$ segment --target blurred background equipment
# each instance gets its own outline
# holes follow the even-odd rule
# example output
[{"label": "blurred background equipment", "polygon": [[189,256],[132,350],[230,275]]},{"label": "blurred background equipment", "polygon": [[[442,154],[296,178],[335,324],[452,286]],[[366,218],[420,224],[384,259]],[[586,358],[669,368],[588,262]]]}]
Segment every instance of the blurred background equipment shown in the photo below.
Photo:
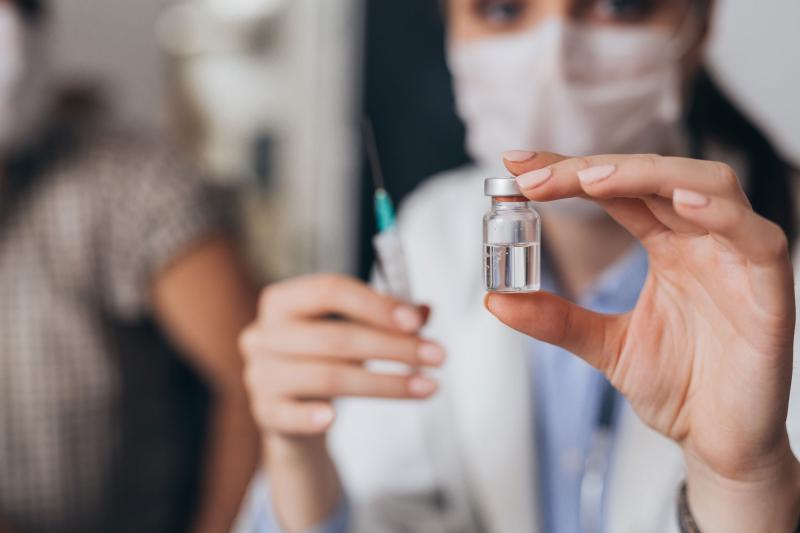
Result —
[{"label": "blurred background equipment", "polygon": [[356,1],[321,3],[311,0],[188,0],[173,4],[162,13],[157,26],[158,42],[167,56],[179,132],[188,140],[213,179],[244,188],[243,202],[253,255],[264,279],[273,279],[320,268],[343,271],[353,270],[353,257],[338,251],[353,249],[355,188],[352,176],[357,174],[355,140],[349,121],[356,109],[358,94],[352,89],[359,72],[357,51],[360,45],[361,23]]},{"label": "blurred background equipment", "polygon": [[[376,0],[168,0],[89,0],[55,4],[57,66],[66,71],[103,76],[126,117],[150,126],[168,127],[176,123],[214,178],[240,188],[254,261],[265,280],[322,269],[365,274],[372,260],[372,183],[359,140],[359,120],[363,111],[372,117],[384,167],[387,191],[399,203],[419,183],[432,174],[465,162],[461,126],[454,114],[443,50],[444,32],[435,0],[380,1]],[[800,162],[800,107],[796,104],[793,87],[800,85],[800,53],[796,30],[800,25],[800,4],[793,0],[768,0],[767,4],[721,0],[710,54],[713,67],[736,100],[768,131],[787,155]],[[163,90],[166,73],[169,90]]]}]

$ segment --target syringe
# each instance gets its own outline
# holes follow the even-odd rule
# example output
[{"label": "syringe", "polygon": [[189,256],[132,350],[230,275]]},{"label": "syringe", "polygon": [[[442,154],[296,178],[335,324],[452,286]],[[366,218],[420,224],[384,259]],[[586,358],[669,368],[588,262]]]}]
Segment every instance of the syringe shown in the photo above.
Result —
[{"label": "syringe", "polygon": [[378,271],[389,293],[396,297],[406,301],[411,301],[411,292],[407,268],[400,237],[397,227],[394,205],[384,186],[383,175],[373,129],[370,121],[366,116],[363,120],[363,126],[369,160],[375,186],[374,206],[378,229],[378,233],[372,241],[376,252]]},{"label": "syringe", "polygon": [[[412,303],[412,297],[408,272],[397,224],[393,202],[385,189],[382,170],[372,125],[368,118],[364,117],[363,126],[369,160],[375,185],[374,207],[379,232],[372,241],[376,252],[378,273],[389,294],[404,301]],[[432,477],[433,500],[437,502],[445,501],[441,481],[446,479],[440,470],[436,451],[441,449],[436,429],[420,418],[419,423],[423,438],[424,452],[428,459]],[[419,374],[420,367],[412,366],[411,371]]]}]

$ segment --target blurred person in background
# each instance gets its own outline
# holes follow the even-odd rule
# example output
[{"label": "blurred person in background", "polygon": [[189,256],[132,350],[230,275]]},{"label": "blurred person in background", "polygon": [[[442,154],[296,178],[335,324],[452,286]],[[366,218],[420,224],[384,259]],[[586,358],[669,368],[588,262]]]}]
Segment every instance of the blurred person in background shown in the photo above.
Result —
[{"label": "blurred person in background", "polygon": [[218,197],[204,187],[195,170],[161,140],[134,133],[112,123],[87,93],[55,91],[46,64],[47,8],[38,0],[0,0],[0,377],[0,529],[3,533],[174,532],[224,532],[230,529],[258,459],[258,439],[243,387],[236,338],[255,311],[255,293],[233,245],[227,219]]},{"label": "blurred person in background", "polygon": [[[790,398],[795,310],[789,243],[795,237],[792,171],[761,133],[724,96],[702,66],[702,53],[713,12],[713,2],[700,0],[451,0],[446,2],[449,56],[458,110],[467,128],[468,148],[477,165],[435,177],[405,202],[399,220],[415,300],[431,305],[432,314],[343,276],[323,275],[290,280],[264,289],[259,319],[242,335],[250,394],[267,450],[268,494],[256,494],[255,529],[272,532],[607,532],[791,533],[800,523],[800,464],[790,444],[800,445],[800,406]],[[500,171],[514,174],[523,193],[541,207],[544,224],[543,292],[529,295],[484,295],[478,278],[484,178]],[[424,372],[399,371],[385,361],[423,368]]]}]

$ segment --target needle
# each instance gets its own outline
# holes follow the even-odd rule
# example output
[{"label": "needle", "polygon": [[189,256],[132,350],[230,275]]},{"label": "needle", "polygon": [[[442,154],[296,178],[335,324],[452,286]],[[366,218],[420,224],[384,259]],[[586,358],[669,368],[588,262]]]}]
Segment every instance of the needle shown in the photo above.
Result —
[{"label": "needle", "polygon": [[386,190],[384,184],[384,178],[372,122],[367,115],[362,118],[362,127],[373,179],[375,187],[374,207],[379,231],[382,232],[394,226],[395,222],[395,213],[393,203]]}]

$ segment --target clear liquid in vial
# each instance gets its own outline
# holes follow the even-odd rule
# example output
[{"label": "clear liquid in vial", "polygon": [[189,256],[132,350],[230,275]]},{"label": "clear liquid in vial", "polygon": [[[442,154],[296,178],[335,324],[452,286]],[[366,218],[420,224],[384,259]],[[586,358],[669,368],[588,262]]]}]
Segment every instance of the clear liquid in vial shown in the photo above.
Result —
[{"label": "clear liquid in vial", "polygon": [[536,243],[524,243],[522,244],[486,244],[484,252],[484,280],[485,288],[489,291],[507,293],[535,292],[540,290],[540,245]]}]

